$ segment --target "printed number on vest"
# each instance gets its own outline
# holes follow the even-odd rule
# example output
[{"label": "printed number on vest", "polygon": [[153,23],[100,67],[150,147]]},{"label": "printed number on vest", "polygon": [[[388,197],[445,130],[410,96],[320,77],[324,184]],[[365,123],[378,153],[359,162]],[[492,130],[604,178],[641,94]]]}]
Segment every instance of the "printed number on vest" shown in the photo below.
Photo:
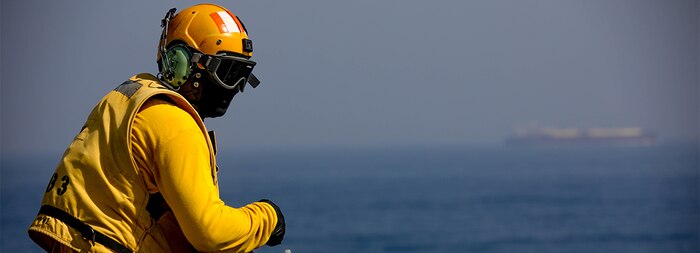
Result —
[{"label": "printed number on vest", "polygon": [[[65,175],[61,178],[60,186],[57,189],[57,193],[58,195],[62,195],[65,193],[70,182],[69,176]],[[51,191],[54,187],[56,184],[57,179],[58,181],[58,174],[54,173],[47,186],[46,191],[47,193]]]}]

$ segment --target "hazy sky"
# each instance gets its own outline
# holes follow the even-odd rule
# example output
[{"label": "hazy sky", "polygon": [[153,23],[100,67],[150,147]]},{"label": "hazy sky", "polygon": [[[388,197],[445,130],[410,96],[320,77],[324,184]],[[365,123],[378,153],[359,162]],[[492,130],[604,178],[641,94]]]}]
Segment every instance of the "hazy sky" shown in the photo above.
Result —
[{"label": "hazy sky", "polygon": [[[210,129],[216,130],[223,147],[376,146],[461,144],[469,145],[498,144],[516,127],[535,121],[544,126],[603,127],[639,126],[658,132],[663,140],[699,138],[699,37],[698,0],[574,0],[390,1],[217,1],[244,20],[254,44],[257,76],[263,81],[260,87],[238,95],[226,116],[205,121]],[[196,2],[182,1],[38,1],[3,0],[1,7],[2,155],[43,153],[59,155],[81,127],[90,110],[103,95],[134,74],[156,71],[156,50],[162,17],[170,7],[184,8]]]}]

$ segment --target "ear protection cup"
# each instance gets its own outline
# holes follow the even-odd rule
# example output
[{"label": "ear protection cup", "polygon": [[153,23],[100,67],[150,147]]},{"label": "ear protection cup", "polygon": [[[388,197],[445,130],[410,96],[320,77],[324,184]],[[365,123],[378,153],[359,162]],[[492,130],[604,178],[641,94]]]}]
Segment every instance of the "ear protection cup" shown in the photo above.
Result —
[{"label": "ear protection cup", "polygon": [[192,71],[190,60],[192,56],[190,52],[185,46],[181,45],[176,45],[168,49],[166,53],[168,62],[164,62],[164,79],[169,83],[176,89],[186,82],[190,76]]}]

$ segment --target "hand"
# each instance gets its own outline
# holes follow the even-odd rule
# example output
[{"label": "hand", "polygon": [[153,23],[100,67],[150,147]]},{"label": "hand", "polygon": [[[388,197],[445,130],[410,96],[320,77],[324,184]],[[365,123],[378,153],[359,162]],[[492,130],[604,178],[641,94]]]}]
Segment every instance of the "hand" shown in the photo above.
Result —
[{"label": "hand", "polygon": [[277,223],[266,245],[271,246],[275,246],[281,244],[285,234],[286,228],[284,217],[279,207],[271,201],[263,198],[260,202],[268,203],[273,207],[277,215],[278,219]]}]

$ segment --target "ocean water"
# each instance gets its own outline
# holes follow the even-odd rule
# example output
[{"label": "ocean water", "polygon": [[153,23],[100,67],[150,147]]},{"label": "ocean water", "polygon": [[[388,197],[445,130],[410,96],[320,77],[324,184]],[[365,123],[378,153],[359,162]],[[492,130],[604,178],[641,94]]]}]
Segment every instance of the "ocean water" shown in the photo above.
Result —
[{"label": "ocean water", "polygon": [[[558,252],[635,252],[699,252],[700,230],[699,147],[678,145],[642,148],[517,148],[499,147],[481,148],[447,147],[384,149],[267,150],[222,151],[219,156],[221,195],[229,205],[238,206],[267,197],[281,206],[287,221],[287,233],[283,246],[264,247],[254,252],[283,252],[287,247],[295,253],[394,252]],[[27,237],[26,228],[38,209],[42,192],[59,157],[2,157],[1,252],[41,252]]]}]

